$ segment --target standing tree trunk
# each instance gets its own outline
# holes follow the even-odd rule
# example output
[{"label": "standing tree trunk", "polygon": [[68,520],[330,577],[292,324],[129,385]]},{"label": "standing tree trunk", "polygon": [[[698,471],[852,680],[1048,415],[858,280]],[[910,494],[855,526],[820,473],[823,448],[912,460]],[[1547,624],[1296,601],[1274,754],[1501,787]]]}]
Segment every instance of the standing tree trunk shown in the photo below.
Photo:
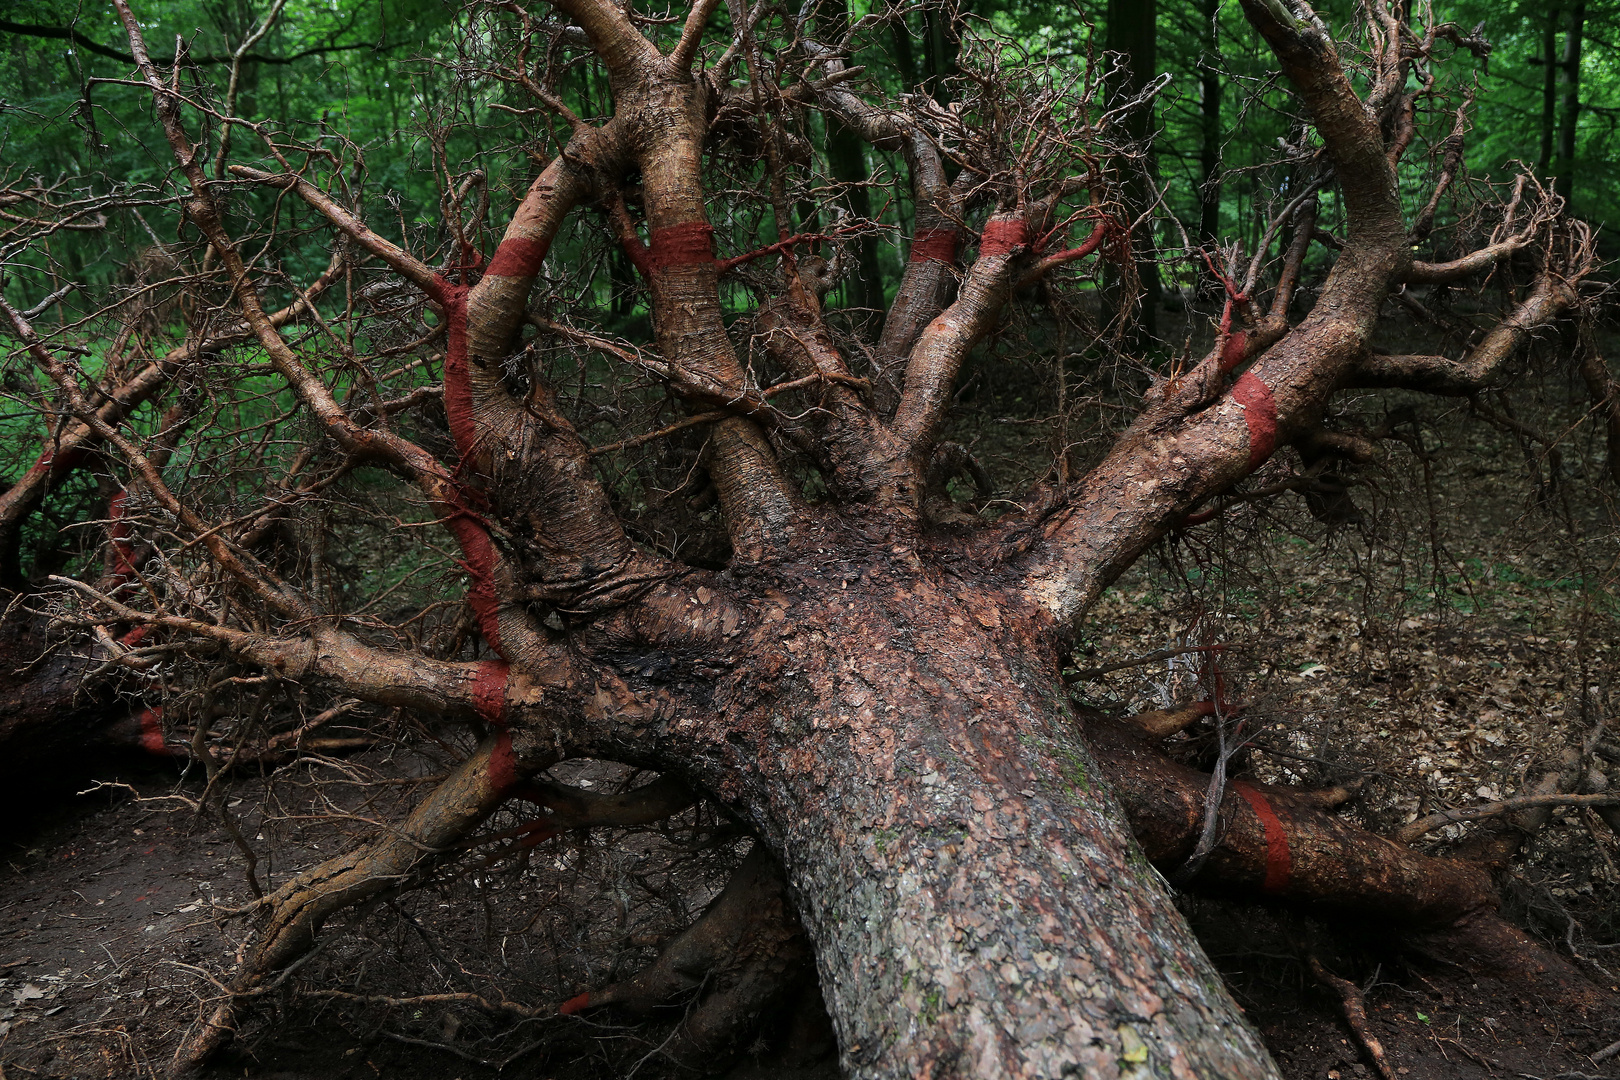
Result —
[{"label": "standing tree trunk", "polygon": [[[868,220],[873,216],[869,186],[871,179],[865,144],[857,132],[835,117],[826,117],[826,153],[832,177],[845,187],[840,195],[843,206],[855,219]],[[875,313],[880,320],[884,308],[885,290],[884,278],[878,256],[878,237],[863,233],[855,243],[858,271],[846,284],[848,301],[854,307]],[[843,41],[849,33],[850,23],[847,0],[831,5],[832,36],[836,40]],[[895,33],[909,43],[902,23],[896,22]],[[882,330],[878,324],[871,329]]]},{"label": "standing tree trunk", "polygon": [[[1110,82],[1110,94],[1118,104],[1141,94],[1157,74],[1157,0],[1109,0],[1105,18],[1107,51],[1119,54],[1124,66],[1118,78]],[[1156,335],[1161,285],[1151,225],[1133,232],[1134,272],[1139,288],[1116,289],[1116,311],[1123,316],[1131,304],[1140,303],[1134,326],[1149,339]],[[1155,110],[1149,105],[1133,110],[1124,120],[1124,135],[1139,148],[1140,156],[1129,164],[1122,186],[1123,212],[1132,219],[1141,216],[1154,199],[1155,166],[1151,150],[1151,136],[1155,128]]]},{"label": "standing tree trunk", "polygon": [[1562,12],[1557,6],[1549,6],[1544,15],[1545,21],[1542,32],[1540,53],[1532,62],[1543,68],[1542,107],[1540,122],[1540,150],[1536,167],[1537,176],[1551,176],[1557,121],[1557,90],[1559,63],[1557,48],[1558,23]]},{"label": "standing tree trunk", "polygon": [[1554,163],[1555,191],[1566,200],[1566,205],[1572,205],[1577,157],[1577,139],[1580,111],[1580,80],[1586,8],[1585,0],[1577,0],[1568,12],[1568,23],[1559,71],[1559,79],[1562,92],[1562,105],[1558,128],[1557,154]]},{"label": "standing tree trunk", "polygon": [[1216,251],[1219,242],[1221,193],[1220,164],[1222,136],[1222,86],[1219,62],[1219,19],[1220,0],[1203,0],[1201,11],[1204,37],[1200,62],[1200,168],[1198,241],[1205,250]]}]

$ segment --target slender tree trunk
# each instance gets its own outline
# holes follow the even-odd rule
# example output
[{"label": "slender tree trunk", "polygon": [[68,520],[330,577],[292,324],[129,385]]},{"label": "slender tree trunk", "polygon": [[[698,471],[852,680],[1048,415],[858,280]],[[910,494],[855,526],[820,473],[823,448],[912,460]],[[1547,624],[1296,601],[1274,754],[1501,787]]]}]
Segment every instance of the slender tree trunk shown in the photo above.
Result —
[{"label": "slender tree trunk", "polygon": [[1552,7],[1546,13],[1543,30],[1540,55],[1536,61],[1543,69],[1542,110],[1540,129],[1541,139],[1536,171],[1539,176],[1549,176],[1552,165],[1556,123],[1558,57],[1557,52],[1557,28],[1560,12],[1558,8]]},{"label": "slender tree trunk", "polygon": [[1569,204],[1572,200],[1577,148],[1577,137],[1580,108],[1580,70],[1586,8],[1585,0],[1578,0],[1569,11],[1569,19],[1559,71],[1562,94],[1562,107],[1559,125],[1557,153],[1555,164],[1555,189]]},{"label": "slender tree trunk", "polygon": [[[856,218],[867,219],[871,217],[870,194],[866,187],[871,175],[866,154],[865,140],[834,116],[826,116],[826,151],[829,166],[835,180],[845,186],[839,198],[847,211]],[[878,253],[878,237],[862,236],[856,244],[857,272],[847,281],[846,294],[850,306],[876,312],[876,323],[867,329],[873,339],[881,329],[882,312],[885,306],[885,289]],[[831,37],[841,40],[849,30],[849,12],[847,0],[843,0],[831,7],[830,15],[835,24]]]},{"label": "slender tree trunk", "polygon": [[[835,117],[827,117],[827,157],[834,178],[845,187],[839,199],[854,218],[871,218],[871,199],[866,185],[870,177],[864,141]],[[847,298],[851,306],[875,312],[878,322],[868,329],[873,338],[880,331],[885,298],[885,286],[878,254],[878,237],[866,234],[856,242],[857,272],[848,282]]]},{"label": "slender tree trunk", "polygon": [[918,72],[911,30],[907,17],[903,13],[896,15],[890,24],[891,38],[894,60],[904,85],[908,87],[918,86]]},{"label": "slender tree trunk", "polygon": [[[1123,57],[1126,67],[1111,89],[1114,100],[1125,100],[1139,93],[1154,78],[1157,68],[1156,41],[1157,0],[1109,0],[1106,16],[1106,49]],[[1138,329],[1151,338],[1156,332],[1156,313],[1161,290],[1151,235],[1133,235],[1133,248],[1137,254],[1136,273],[1141,287]],[[1127,213],[1135,218],[1150,203],[1154,168],[1150,155],[1126,178],[1124,196]],[[1124,130],[1129,139],[1147,150],[1154,127],[1154,109],[1139,109],[1125,119]],[[1128,305],[1132,299],[1116,288],[1116,309]]]},{"label": "slender tree trunk", "polygon": [[1222,87],[1218,65],[1218,26],[1219,0],[1202,0],[1201,11],[1204,22],[1204,47],[1200,65],[1201,121],[1199,243],[1212,252],[1219,239],[1220,219],[1220,168]]},{"label": "slender tree trunk", "polygon": [[957,55],[959,40],[956,12],[949,12],[936,5],[929,5],[923,8],[924,28],[924,59],[927,70],[923,85],[925,92],[943,105],[953,100],[954,91],[949,81],[957,72]]}]

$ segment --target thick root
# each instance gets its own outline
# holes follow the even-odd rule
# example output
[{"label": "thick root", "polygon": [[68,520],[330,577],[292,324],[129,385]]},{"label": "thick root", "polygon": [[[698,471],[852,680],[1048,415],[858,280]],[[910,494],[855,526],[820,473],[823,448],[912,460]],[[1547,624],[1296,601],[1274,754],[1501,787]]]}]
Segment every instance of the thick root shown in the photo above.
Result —
[{"label": "thick root", "polygon": [[[1534,979],[1542,991],[1578,1008],[1598,1004],[1606,995],[1569,964],[1499,918],[1489,871],[1476,863],[1425,855],[1330,815],[1320,795],[1237,781],[1221,807],[1220,840],[1192,887],[1241,894],[1262,894],[1314,908],[1391,921],[1415,949],[1434,953],[1478,973]],[[1150,861],[1168,873],[1179,867],[1193,850],[1202,825],[1209,776],[1169,759],[1129,726],[1102,716],[1087,719],[1086,736],[1124,808],[1135,836]]]},{"label": "thick root", "polygon": [[500,768],[492,770],[492,761],[507,750],[493,737],[453,770],[400,826],[362,849],[329,860],[293,878],[260,904],[268,914],[229,991],[180,1045],[170,1069],[171,1077],[192,1076],[234,1036],[240,1002],[273,988],[273,977],[311,949],[321,924],[335,913],[410,884],[447,854],[510,796],[510,786],[499,781]]},{"label": "thick root", "polygon": [[[1411,925],[1445,925],[1494,903],[1489,874],[1474,865],[1423,855],[1324,812],[1318,798],[1286,789],[1237,781],[1222,808],[1221,839],[1198,879],[1200,886],[1260,892],[1288,900],[1338,908],[1364,915],[1394,918]],[[1202,824],[1209,776],[1169,759],[1126,727],[1101,717],[1087,721],[1086,735],[1126,811],[1133,832],[1150,861],[1166,870],[1174,870],[1192,851]]]},{"label": "thick root", "polygon": [[764,1020],[792,1002],[814,978],[810,945],[792,907],[781,870],[762,845],[756,844],[719,896],[693,925],[665,946],[657,960],[631,978],[598,991],[581,994],[561,1006],[566,1015],[609,1004],[639,1016],[688,1003],[700,993],[663,1051],[682,1064],[721,1069],[750,1044]]}]

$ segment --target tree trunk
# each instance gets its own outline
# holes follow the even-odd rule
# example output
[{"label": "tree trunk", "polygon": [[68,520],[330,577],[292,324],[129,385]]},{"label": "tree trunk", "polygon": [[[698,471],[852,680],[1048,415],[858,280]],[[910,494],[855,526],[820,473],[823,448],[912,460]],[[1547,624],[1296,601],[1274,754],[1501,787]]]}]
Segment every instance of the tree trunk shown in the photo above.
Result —
[{"label": "tree trunk", "polygon": [[58,648],[53,652],[44,621],[14,616],[0,631],[0,670],[6,674],[0,681],[0,778],[11,784],[37,779],[44,772],[70,772],[82,767],[84,757],[109,741],[108,717],[122,710],[116,696],[107,687],[87,688],[84,680],[92,664],[73,650]]},{"label": "tree trunk", "polygon": [[958,73],[957,56],[959,45],[959,17],[966,4],[961,4],[956,10],[946,11],[936,4],[923,7],[924,35],[924,61],[927,72],[922,84],[923,91],[943,105],[954,100],[954,89],[948,81]]},{"label": "tree trunk", "polygon": [[717,794],[755,825],[786,869],[815,952],[850,1077],[1271,1076],[1276,1072],[1126,830],[1119,805],[1101,780],[1065,701],[1050,625],[998,593],[916,565],[916,556],[903,548],[833,562],[820,555],[750,577],[775,609],[728,653],[752,657],[753,673],[722,681],[710,699],[720,718],[699,730],[676,723],[667,749],[694,783]]},{"label": "tree trunk", "polygon": [[[845,186],[840,194],[840,202],[853,217],[864,220],[872,217],[870,194],[866,186],[871,178],[864,140],[835,116],[825,118],[827,161],[834,179]],[[869,333],[874,339],[880,330],[885,294],[882,272],[878,257],[878,238],[874,235],[863,235],[856,241],[857,271],[846,280],[846,298],[851,306],[873,313],[875,324],[869,327]],[[850,19],[847,0],[832,8],[831,18],[834,40],[840,39],[848,33]]]},{"label": "tree trunk", "polygon": [[[1218,62],[1218,30],[1219,0],[1203,0],[1200,11],[1204,21],[1203,54],[1200,61],[1200,107],[1201,129],[1199,201],[1200,205],[1198,233],[1199,242],[1207,251],[1214,252],[1219,241],[1220,221],[1220,158],[1222,131],[1221,119],[1222,87]],[[1218,288],[1218,283],[1211,281],[1211,285]]]},{"label": "tree trunk", "polygon": [[[1110,88],[1111,96],[1117,103],[1136,96],[1153,80],[1157,70],[1156,39],[1157,0],[1109,0],[1106,16],[1106,49],[1123,57],[1126,69]],[[1128,170],[1124,184],[1123,198],[1128,215],[1139,216],[1152,199],[1152,180],[1155,170],[1148,142],[1154,129],[1154,110],[1149,107],[1134,111],[1124,119],[1124,132],[1131,142],[1140,145],[1145,156]],[[1160,283],[1152,236],[1139,233],[1132,237],[1136,272],[1140,287],[1139,297],[1129,296],[1124,289],[1115,289],[1115,308],[1122,313],[1138,298],[1141,305],[1136,324],[1141,333],[1149,337],[1156,335],[1156,315],[1160,294]]]},{"label": "tree trunk", "polygon": [[1549,176],[1552,167],[1557,113],[1557,83],[1558,73],[1557,32],[1560,10],[1555,6],[1547,10],[1542,34],[1540,54],[1531,62],[1543,68],[1542,111],[1540,122],[1540,150],[1536,167],[1537,176]]},{"label": "tree trunk", "polygon": [[1572,203],[1574,177],[1576,166],[1577,138],[1580,108],[1580,71],[1586,7],[1584,0],[1578,0],[1569,11],[1569,19],[1559,71],[1562,94],[1562,109],[1559,122],[1557,154],[1555,161],[1555,191],[1566,200],[1566,206]]}]

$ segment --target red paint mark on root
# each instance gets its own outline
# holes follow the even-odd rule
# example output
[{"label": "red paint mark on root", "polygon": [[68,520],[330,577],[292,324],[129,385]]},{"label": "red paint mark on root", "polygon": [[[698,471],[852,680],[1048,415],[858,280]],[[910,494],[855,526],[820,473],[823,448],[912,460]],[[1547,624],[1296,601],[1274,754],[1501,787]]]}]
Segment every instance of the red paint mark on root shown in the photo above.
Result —
[{"label": "red paint mark on root", "polygon": [[473,704],[478,714],[495,728],[496,740],[488,768],[490,783],[497,792],[506,792],[518,786],[517,764],[505,713],[506,690],[509,674],[509,665],[503,661],[486,661],[479,666],[472,690]]},{"label": "red paint mark on root", "polygon": [[652,231],[644,268],[648,274],[669,267],[704,265],[716,262],[714,251],[714,229],[705,222],[689,222]]},{"label": "red paint mark on root", "polygon": [[540,820],[528,823],[520,829],[523,834],[513,847],[517,850],[532,848],[552,838],[561,834],[562,830],[549,821]]},{"label": "red paint mark on root", "polygon": [[1229,335],[1223,344],[1219,360],[1220,371],[1224,374],[1229,372],[1242,362],[1246,354],[1248,342],[1247,332],[1239,331]]},{"label": "red paint mark on root", "polygon": [[557,1008],[560,1015],[573,1015],[580,1012],[589,1007],[590,993],[584,992],[570,999]]},{"label": "red paint mark on root", "polygon": [[467,599],[485,639],[496,652],[502,651],[498,620],[499,605],[494,582],[497,553],[487,530],[480,519],[469,510],[460,508],[445,524],[457,540],[464,554],[463,567],[472,579]]},{"label": "red paint mark on root", "polygon": [[472,692],[473,703],[476,710],[483,719],[492,724],[500,725],[505,723],[505,703],[506,689],[509,676],[509,665],[503,661],[485,661],[479,665]]},{"label": "red paint mark on root", "polygon": [[489,777],[492,788],[498,793],[508,790],[518,782],[515,753],[512,744],[510,730],[503,723],[496,731],[496,744],[491,754],[489,766]]},{"label": "red paint mark on root", "polygon": [[53,447],[47,447],[40,455],[33,466],[28,470],[23,479],[30,480],[36,479],[42,473],[48,471],[59,476],[83,464],[90,456],[88,451],[82,447],[73,447],[58,455]]},{"label": "red paint mark on root", "polygon": [[535,239],[519,236],[504,239],[498,247],[487,268],[486,275],[526,278],[537,274],[549,248],[550,238]]},{"label": "red paint mark on root", "polygon": [[981,257],[1009,255],[1016,248],[1027,243],[1027,232],[1025,224],[1021,219],[995,219],[987,222],[981,237],[979,252]]},{"label": "red paint mark on root", "polygon": [[930,228],[918,230],[913,241],[910,256],[910,262],[932,261],[949,264],[955,262],[958,240],[958,231],[953,228]]},{"label": "red paint mark on root", "polygon": [[1267,799],[1257,790],[1245,782],[1235,781],[1232,787],[1245,799],[1261,821],[1264,830],[1267,848],[1265,879],[1262,884],[1262,891],[1269,893],[1280,893],[1286,889],[1291,875],[1291,854],[1286,831],[1281,821]]},{"label": "red paint mark on root", "polygon": [[1277,409],[1270,387],[1251,372],[1245,372],[1237,381],[1231,392],[1232,398],[1244,407],[1249,434],[1250,453],[1248,466],[1251,471],[1264,462],[1275,449],[1277,426]]},{"label": "red paint mark on root", "polygon": [[[476,437],[468,355],[466,288],[444,282],[441,291],[447,325],[447,343],[444,368],[444,405],[451,432],[458,451],[464,461],[473,455]],[[446,524],[463,551],[463,566],[472,579],[469,601],[484,638],[496,652],[501,652],[501,643],[498,624],[498,604],[494,582],[497,554],[487,529],[481,519],[464,502],[452,507]]]},{"label": "red paint mark on root", "polygon": [[475,432],[468,362],[466,287],[446,282],[441,290],[447,328],[447,342],[444,373],[444,400],[447,417],[458,452],[464,458],[470,455],[474,446]]},{"label": "red paint mark on root", "polygon": [[143,709],[139,716],[140,736],[140,744],[143,750],[153,755],[168,756],[168,750],[165,743],[162,725],[162,707],[148,706]]}]

